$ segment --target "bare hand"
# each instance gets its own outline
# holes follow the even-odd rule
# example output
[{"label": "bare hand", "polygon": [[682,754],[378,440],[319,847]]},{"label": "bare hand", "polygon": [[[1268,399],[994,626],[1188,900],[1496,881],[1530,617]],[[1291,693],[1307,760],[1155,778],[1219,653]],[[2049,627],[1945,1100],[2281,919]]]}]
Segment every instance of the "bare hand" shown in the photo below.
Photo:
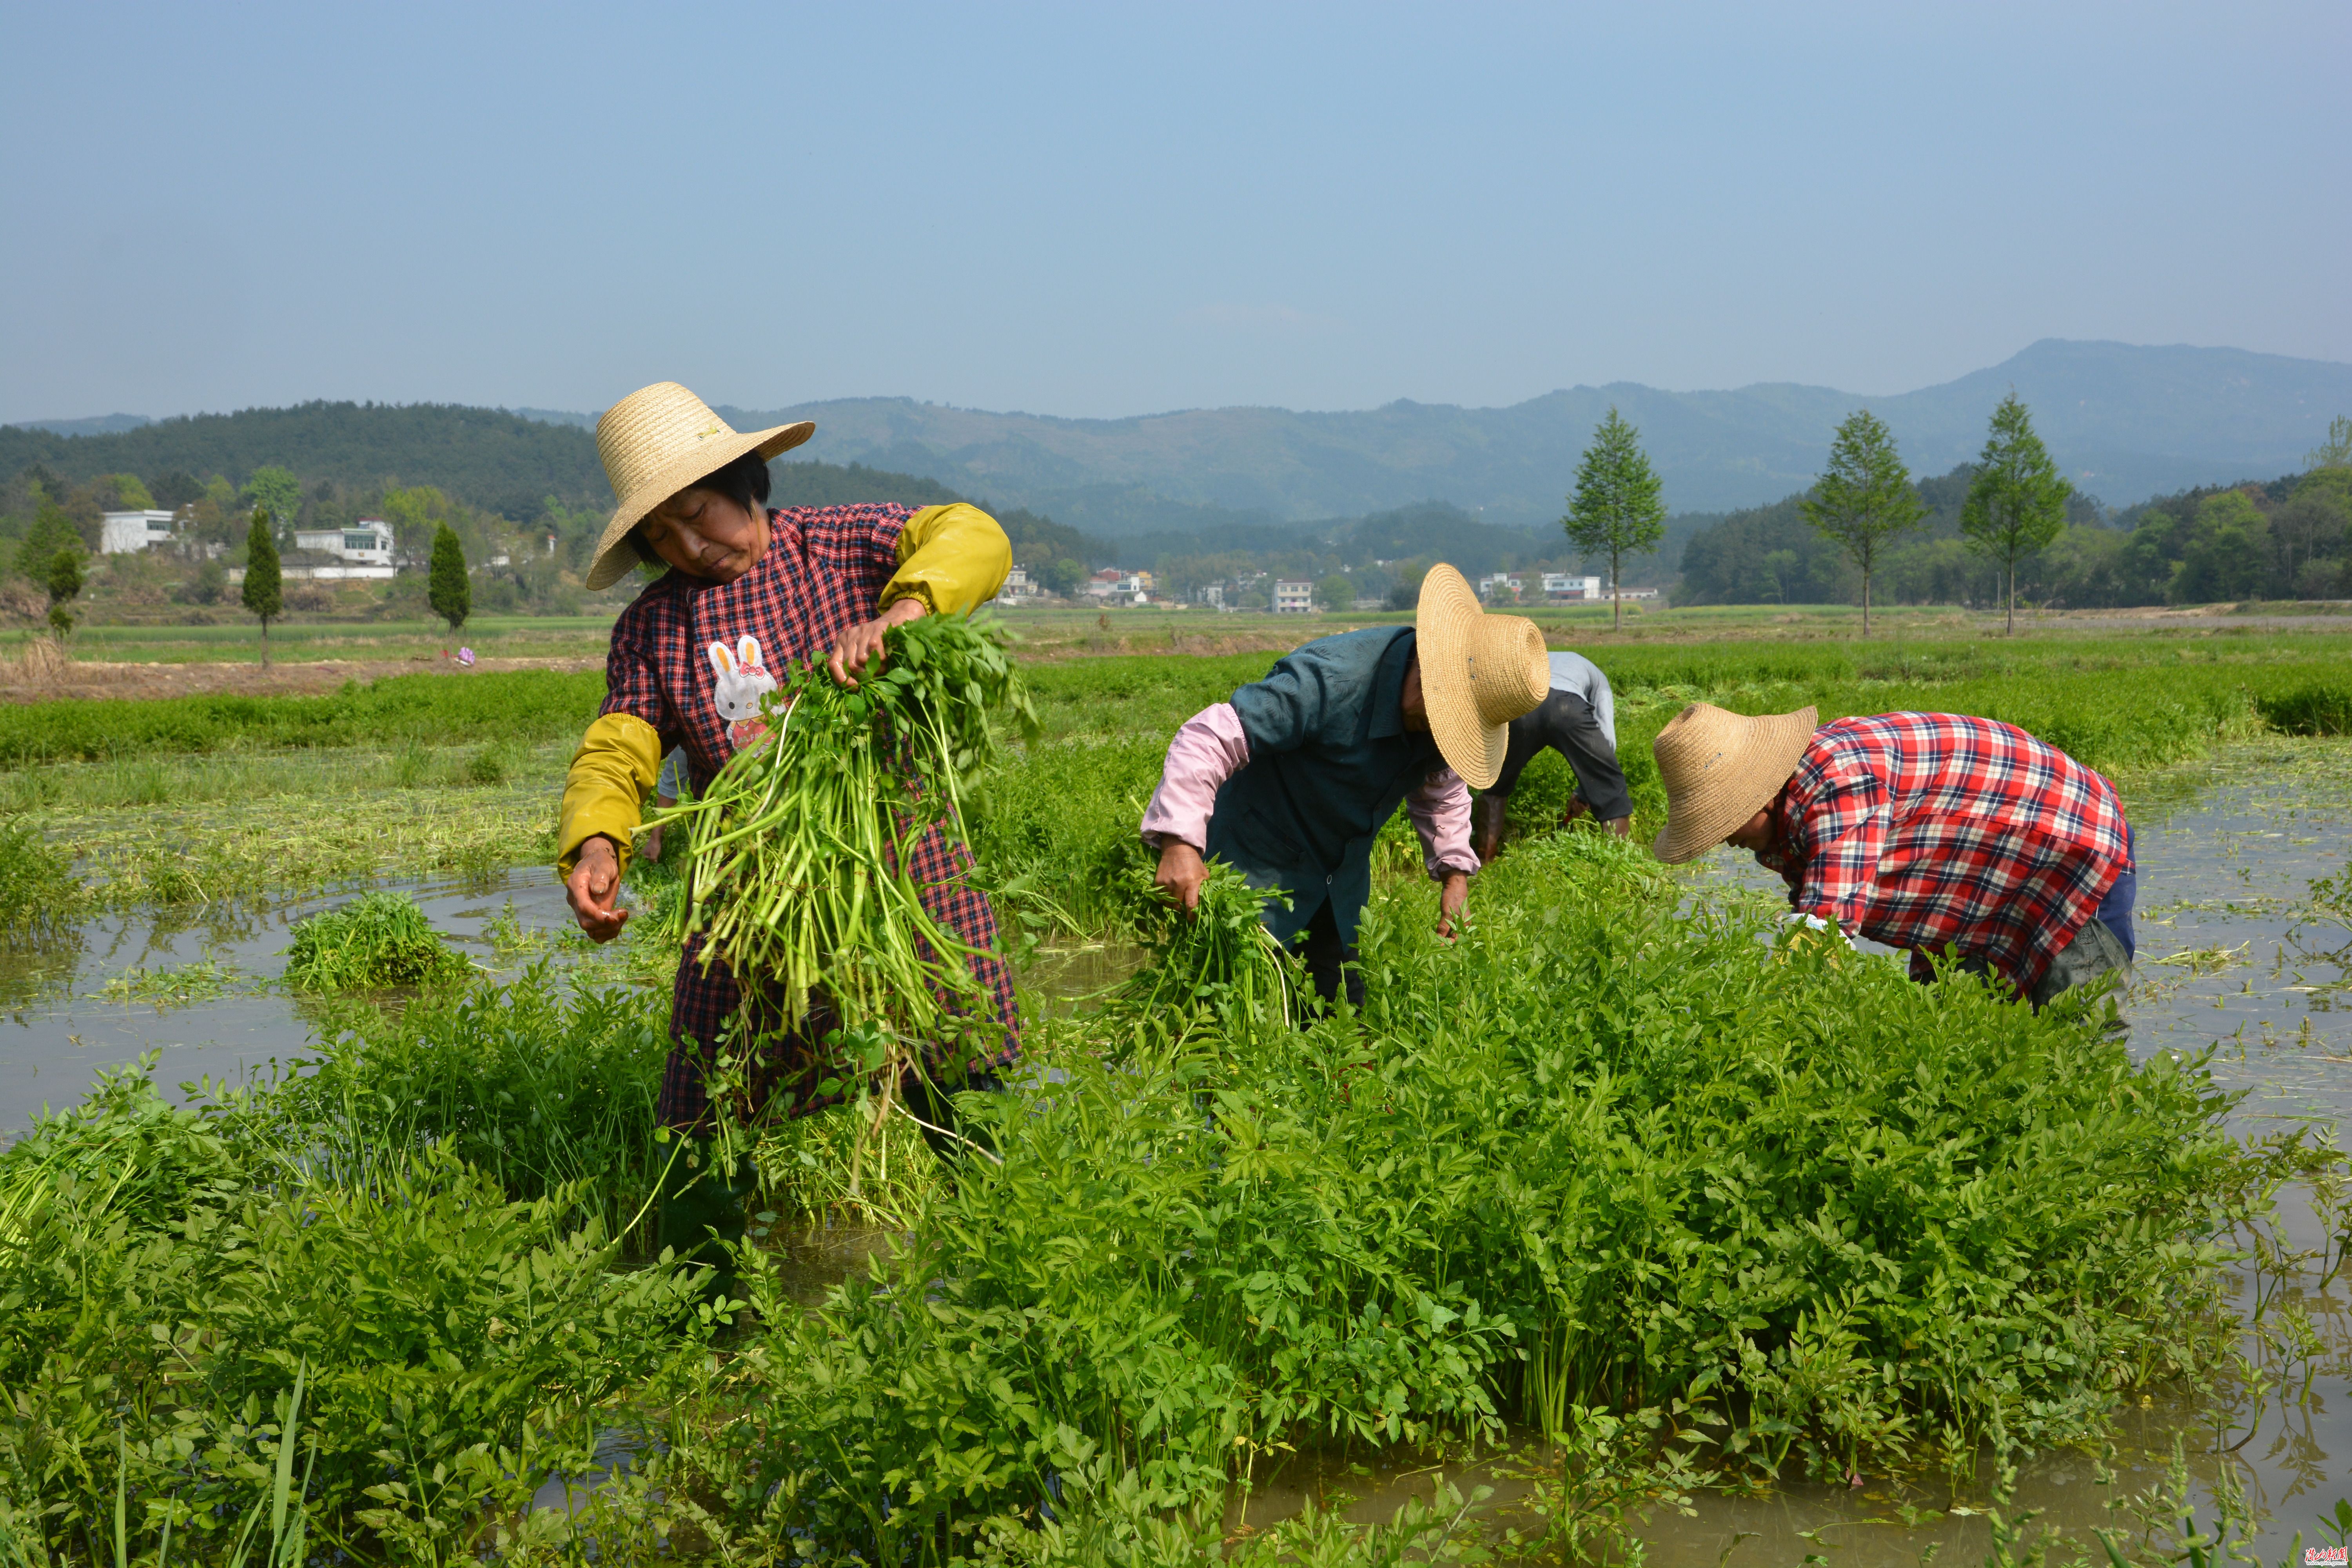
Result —
[{"label": "bare hand", "polygon": [[1200,851],[1180,839],[1168,839],[1162,846],[1154,886],[1179,909],[1188,914],[1197,910],[1202,885],[1206,879],[1206,868]]},{"label": "bare hand", "polygon": [[886,631],[927,614],[927,607],[921,599],[908,596],[896,601],[877,616],[845,632],[827,661],[831,675],[840,685],[855,688],[870,665],[877,674],[884,665]]},{"label": "bare hand", "polygon": [[583,931],[598,943],[607,942],[621,934],[630,912],[615,904],[621,876],[617,855],[610,839],[598,835],[581,844],[576,863],[565,884],[567,900]]},{"label": "bare hand", "polygon": [[1441,938],[1452,942],[1457,934],[1456,923],[1462,914],[1466,902],[1468,877],[1464,871],[1453,870],[1445,873],[1442,881],[1440,912],[1436,929]]}]

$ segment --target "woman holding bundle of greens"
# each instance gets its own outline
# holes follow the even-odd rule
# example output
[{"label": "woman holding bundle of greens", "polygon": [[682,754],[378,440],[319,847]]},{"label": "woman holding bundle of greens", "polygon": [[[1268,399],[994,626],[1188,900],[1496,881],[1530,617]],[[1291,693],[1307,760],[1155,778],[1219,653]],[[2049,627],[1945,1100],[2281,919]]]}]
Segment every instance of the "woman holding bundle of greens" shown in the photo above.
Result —
[{"label": "woman holding bundle of greens", "polygon": [[[562,804],[558,868],[580,928],[599,943],[619,935],[630,915],[616,901],[632,840],[665,753],[683,747],[688,783],[699,795],[735,750],[765,731],[759,703],[782,670],[821,658],[844,686],[881,663],[886,630],[928,614],[964,614],[995,595],[1010,569],[1010,543],[992,518],[970,505],[769,509],[769,460],[813,435],[811,422],[738,434],[684,386],[665,382],[637,391],[604,413],[596,428],[600,454],[618,501],[585,577],[592,591],[608,586],[639,563],[668,567],[615,620],[608,658],[606,700],[572,760]],[[694,1138],[714,1128],[707,1077],[750,985],[757,1005],[763,978],[702,963],[700,939],[688,939],[673,985],[671,1043],[656,1114],[664,1126]],[[931,917],[974,951],[973,977],[990,999],[1003,1045],[991,1067],[1009,1061],[1018,1046],[1010,969],[992,952],[997,927],[991,903],[967,883],[968,852],[936,826],[915,844],[908,861]],[[683,1257],[742,1231],[749,1164],[721,1171],[697,1153],[675,1163],[661,1202],[660,1239]],[[748,1072],[749,1114],[776,1103],[793,1115],[814,1109],[821,1042],[833,1023],[815,1004],[795,1028],[767,1031]],[[908,1102],[929,1127],[951,1128],[953,1110],[933,1085],[992,1087],[987,1068],[936,1059],[903,1087]]]}]

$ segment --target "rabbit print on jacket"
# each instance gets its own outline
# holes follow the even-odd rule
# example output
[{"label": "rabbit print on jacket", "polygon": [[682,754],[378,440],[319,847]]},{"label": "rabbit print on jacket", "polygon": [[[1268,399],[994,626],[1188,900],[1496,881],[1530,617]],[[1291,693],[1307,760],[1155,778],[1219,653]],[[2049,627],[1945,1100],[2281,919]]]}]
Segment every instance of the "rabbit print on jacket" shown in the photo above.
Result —
[{"label": "rabbit print on jacket", "polygon": [[740,748],[765,734],[768,727],[761,713],[761,699],[779,684],[761,664],[761,651],[757,638],[746,634],[731,652],[724,642],[714,641],[708,646],[708,656],[716,675],[712,701],[720,717],[728,721],[727,733],[731,745]]}]

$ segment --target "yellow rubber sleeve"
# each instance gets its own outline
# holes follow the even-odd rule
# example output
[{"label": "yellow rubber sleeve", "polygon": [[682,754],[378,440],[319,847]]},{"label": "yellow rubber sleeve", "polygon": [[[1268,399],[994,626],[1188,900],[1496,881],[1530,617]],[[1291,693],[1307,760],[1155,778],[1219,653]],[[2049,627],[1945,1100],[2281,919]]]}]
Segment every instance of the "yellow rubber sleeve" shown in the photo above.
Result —
[{"label": "yellow rubber sleeve", "polygon": [[646,721],[632,714],[614,712],[601,716],[589,726],[568,770],[560,813],[558,872],[567,879],[576,864],[580,846],[587,839],[602,834],[615,844],[622,869],[625,870],[645,804],[656,787],[662,752],[658,731]]},{"label": "yellow rubber sleeve", "polygon": [[922,600],[932,614],[965,615],[994,597],[1003,586],[1013,563],[1009,538],[992,517],[967,502],[923,508],[908,520],[898,541],[898,567],[878,595],[877,611],[909,595]]}]

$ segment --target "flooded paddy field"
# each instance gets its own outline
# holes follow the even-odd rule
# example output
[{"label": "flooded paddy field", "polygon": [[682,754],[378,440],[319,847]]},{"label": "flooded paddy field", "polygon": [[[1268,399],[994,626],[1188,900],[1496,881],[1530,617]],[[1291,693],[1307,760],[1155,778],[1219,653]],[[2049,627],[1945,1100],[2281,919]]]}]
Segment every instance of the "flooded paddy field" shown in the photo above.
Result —
[{"label": "flooded paddy field", "polygon": [[[2126,1002],[2133,1055],[2208,1053],[2217,1084],[2240,1096],[2230,1129],[2251,1138],[2311,1125],[2330,1141],[2352,1107],[2352,912],[2330,902],[2352,847],[2352,748],[2339,742],[2273,741],[2234,746],[2216,763],[2155,780],[2131,805],[2140,850],[2139,972]],[[2243,1331],[2242,1374],[2219,1392],[2158,1392],[2120,1413],[2112,1454],[2048,1453],[2025,1459],[2000,1505],[2082,1541],[2092,1529],[2127,1525],[2107,1506],[2160,1485],[2180,1452],[2207,1523],[2217,1482],[2242,1493],[2263,1561],[2277,1561],[2296,1531],[2311,1543],[2352,1477],[2352,1291],[2343,1272],[2321,1281],[2345,1243],[2315,1219],[2307,1194],[2287,1194],[2276,1247],[2324,1256],[2300,1266],[2242,1267],[2233,1291]],[[278,985],[292,922],[354,896],[350,888],[300,900],[107,913],[48,945],[14,951],[0,1000],[0,1137],[20,1132],[42,1106],[71,1105],[99,1069],[159,1051],[158,1082],[237,1079],[290,1068],[328,1016]],[[1640,1530],[1652,1563],[1916,1563],[1932,1546],[1948,1561],[1973,1561],[1991,1545],[1995,1478],[1987,1463],[1967,1482],[1859,1474],[1834,1487],[1789,1479],[1765,1496],[1693,1491],[1685,1511],[1661,1505]],[[628,954],[593,954],[569,930],[561,893],[542,868],[404,883],[436,927],[487,972],[509,973],[540,959],[627,971]],[[1270,1455],[1227,1515],[1230,1530],[1257,1530],[1318,1499],[1370,1522],[1446,1481],[1495,1488],[1491,1504],[1507,1505],[1525,1487],[1490,1458],[1440,1468],[1424,1456],[1389,1465],[1360,1446],[1348,1458]],[[787,1261],[787,1294],[805,1304],[889,1247],[889,1234],[857,1228],[785,1229],[774,1237]],[[1069,943],[1035,953],[1022,974],[1035,1008],[1053,1011],[1117,983],[1139,961],[1136,950],[1109,943]],[[1778,882],[1719,853],[1694,879],[1694,892],[1777,891]]]}]

